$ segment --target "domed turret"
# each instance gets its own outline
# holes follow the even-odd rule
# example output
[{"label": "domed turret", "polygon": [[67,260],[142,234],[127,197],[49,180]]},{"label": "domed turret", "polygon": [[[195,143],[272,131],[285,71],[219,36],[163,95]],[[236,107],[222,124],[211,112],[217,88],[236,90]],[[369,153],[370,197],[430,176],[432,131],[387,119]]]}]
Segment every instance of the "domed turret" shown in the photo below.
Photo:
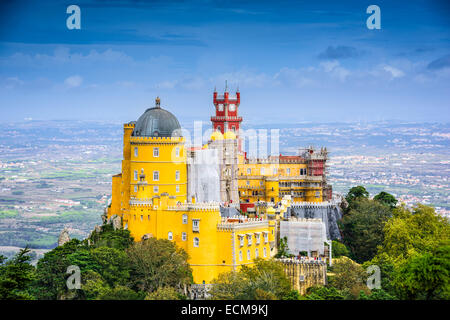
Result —
[{"label": "domed turret", "polygon": [[226,139],[236,139],[236,134],[232,131],[226,131],[223,136],[225,140]]},{"label": "domed turret", "polygon": [[162,137],[181,136],[181,128],[179,123],[177,119],[173,114],[166,110],[160,107],[160,100],[158,96],[155,101],[155,107],[147,109],[139,118],[136,123],[132,136],[153,137]]},{"label": "domed turret", "polygon": [[221,132],[217,130],[213,132],[210,137],[210,140],[216,141],[217,140],[223,140],[224,137],[223,136]]}]

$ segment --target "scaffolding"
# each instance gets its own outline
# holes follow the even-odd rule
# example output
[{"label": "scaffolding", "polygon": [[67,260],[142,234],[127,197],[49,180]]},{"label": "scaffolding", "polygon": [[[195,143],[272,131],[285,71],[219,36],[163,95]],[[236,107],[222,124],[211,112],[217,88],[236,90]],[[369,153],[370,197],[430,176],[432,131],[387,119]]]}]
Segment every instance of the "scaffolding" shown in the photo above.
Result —
[{"label": "scaffolding", "polygon": [[289,249],[289,253],[297,255],[301,252],[307,252],[309,257],[314,251],[318,255],[324,255],[324,244],[327,240],[327,237],[325,223],[320,219],[291,218],[291,219],[284,221],[280,221],[280,238],[287,237],[287,240]]}]

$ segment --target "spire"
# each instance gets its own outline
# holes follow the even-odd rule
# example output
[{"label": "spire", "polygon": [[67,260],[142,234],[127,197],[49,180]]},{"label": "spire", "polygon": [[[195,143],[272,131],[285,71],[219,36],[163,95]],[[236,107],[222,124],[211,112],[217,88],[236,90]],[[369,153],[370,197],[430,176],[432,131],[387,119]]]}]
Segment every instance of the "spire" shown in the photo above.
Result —
[{"label": "spire", "polygon": [[155,106],[156,108],[160,108],[160,100],[159,95],[155,100]]},{"label": "spire", "polygon": [[214,92],[217,92],[216,87],[215,85],[214,90]]},{"label": "spire", "polygon": [[225,80],[225,91],[226,93],[228,89],[227,80]]}]

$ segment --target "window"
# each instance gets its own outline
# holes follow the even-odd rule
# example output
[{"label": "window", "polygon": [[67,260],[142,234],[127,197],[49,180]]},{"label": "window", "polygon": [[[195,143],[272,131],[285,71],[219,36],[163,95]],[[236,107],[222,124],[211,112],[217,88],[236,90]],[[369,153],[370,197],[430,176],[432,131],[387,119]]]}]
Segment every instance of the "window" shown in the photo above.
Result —
[{"label": "window", "polygon": [[143,221],[143,215],[140,216],[141,221]]},{"label": "window", "polygon": [[159,157],[159,147],[154,147],[153,150],[153,157]]},{"label": "window", "polygon": [[256,233],[258,234],[255,234],[256,244],[260,244],[260,234]]},{"label": "window", "polygon": [[175,149],[175,156],[178,157],[180,156],[180,149],[181,148],[177,147]]},{"label": "window", "polygon": [[247,236],[247,241],[249,246],[252,245],[252,236],[253,235],[249,234]]},{"label": "window", "polygon": [[159,186],[154,186],[153,188],[153,192],[156,193],[160,192],[159,191]]},{"label": "window", "polygon": [[266,231],[264,234],[264,242],[267,243],[268,241],[268,234]]},{"label": "window", "polygon": [[221,131],[221,126],[217,126],[217,130],[220,131]]},{"label": "window", "polygon": [[178,185],[176,185],[176,192],[179,193],[180,191],[180,186]]},{"label": "window", "polygon": [[247,186],[251,185],[250,184],[250,181],[246,181]]},{"label": "window", "polygon": [[199,232],[199,219],[192,219],[192,222],[193,232]]},{"label": "window", "polygon": [[265,173],[265,168],[261,168],[260,171],[261,175],[264,175]]},{"label": "window", "polygon": [[173,233],[172,232],[168,232],[168,240],[172,241],[173,239]]},{"label": "window", "polygon": [[286,171],[289,176],[290,174],[290,168],[287,168]]},{"label": "window", "polygon": [[153,181],[159,181],[159,171],[153,171]]},{"label": "window", "polygon": [[276,175],[277,173],[277,168],[273,168],[273,174]]},{"label": "window", "polygon": [[316,198],[320,198],[320,191],[316,191],[315,196]]},{"label": "window", "polygon": [[138,157],[138,147],[135,147],[134,150],[134,156],[137,157]]},{"label": "window", "polygon": [[234,104],[230,104],[229,107],[229,111],[233,111],[232,112],[236,110],[236,105]]},{"label": "window", "polygon": [[138,171],[136,170],[134,170],[134,180],[138,180]]},{"label": "window", "polygon": [[258,258],[259,254],[258,248],[256,248],[255,253],[255,258]]},{"label": "window", "polygon": [[232,128],[232,132],[233,130],[235,133],[236,129],[236,128],[233,124]]},{"label": "window", "polygon": [[218,111],[223,111],[224,109],[224,105],[222,104],[218,104]]},{"label": "window", "polygon": [[247,168],[247,174],[251,174],[251,168]]},{"label": "window", "polygon": [[247,250],[247,259],[250,260],[251,260],[251,255],[250,250]]},{"label": "window", "polygon": [[182,232],[182,241],[186,241],[187,240],[187,236],[186,232]]},{"label": "window", "polygon": [[148,215],[148,222],[150,219],[150,215]]},{"label": "window", "polygon": [[244,236],[239,236],[240,245],[241,247],[244,246]]},{"label": "window", "polygon": [[267,251],[265,246],[263,249],[263,253],[264,257],[267,257]]},{"label": "window", "polygon": [[194,247],[199,247],[199,238],[198,237],[194,237],[193,243]]},{"label": "window", "polygon": [[188,222],[188,216],[185,214],[183,214],[182,218],[182,222],[183,224],[187,224]]},{"label": "window", "polygon": [[175,173],[175,180],[178,181],[180,180],[180,172],[178,169]]},{"label": "window", "polygon": [[243,260],[242,251],[239,251],[239,261],[242,261]]},{"label": "window", "polygon": [[134,192],[136,193],[138,190],[138,186],[136,185],[134,185]]}]

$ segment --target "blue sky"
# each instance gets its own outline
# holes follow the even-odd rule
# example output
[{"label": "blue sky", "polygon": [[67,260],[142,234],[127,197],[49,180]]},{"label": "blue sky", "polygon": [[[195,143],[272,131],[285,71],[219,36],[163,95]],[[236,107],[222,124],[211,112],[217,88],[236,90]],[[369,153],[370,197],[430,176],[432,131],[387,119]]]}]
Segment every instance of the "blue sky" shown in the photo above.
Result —
[{"label": "blue sky", "polygon": [[[153,106],[155,96],[160,95],[163,105],[183,121],[208,120],[213,111],[212,100],[213,89],[223,90],[226,79],[232,91],[239,85],[241,93],[241,114],[248,123],[323,121],[363,121],[396,119],[410,121],[450,121],[450,6],[443,1],[366,1],[362,0],[328,1],[210,1],[206,0],[186,1],[124,1],[53,0],[49,1],[1,1],[0,30],[0,121],[19,121],[25,118],[42,119],[73,119],[127,121],[135,120],[148,107]],[[66,26],[66,7],[76,3],[81,9],[81,30],[68,30]],[[381,30],[369,30],[366,26],[366,8],[373,3],[381,8]]]}]

